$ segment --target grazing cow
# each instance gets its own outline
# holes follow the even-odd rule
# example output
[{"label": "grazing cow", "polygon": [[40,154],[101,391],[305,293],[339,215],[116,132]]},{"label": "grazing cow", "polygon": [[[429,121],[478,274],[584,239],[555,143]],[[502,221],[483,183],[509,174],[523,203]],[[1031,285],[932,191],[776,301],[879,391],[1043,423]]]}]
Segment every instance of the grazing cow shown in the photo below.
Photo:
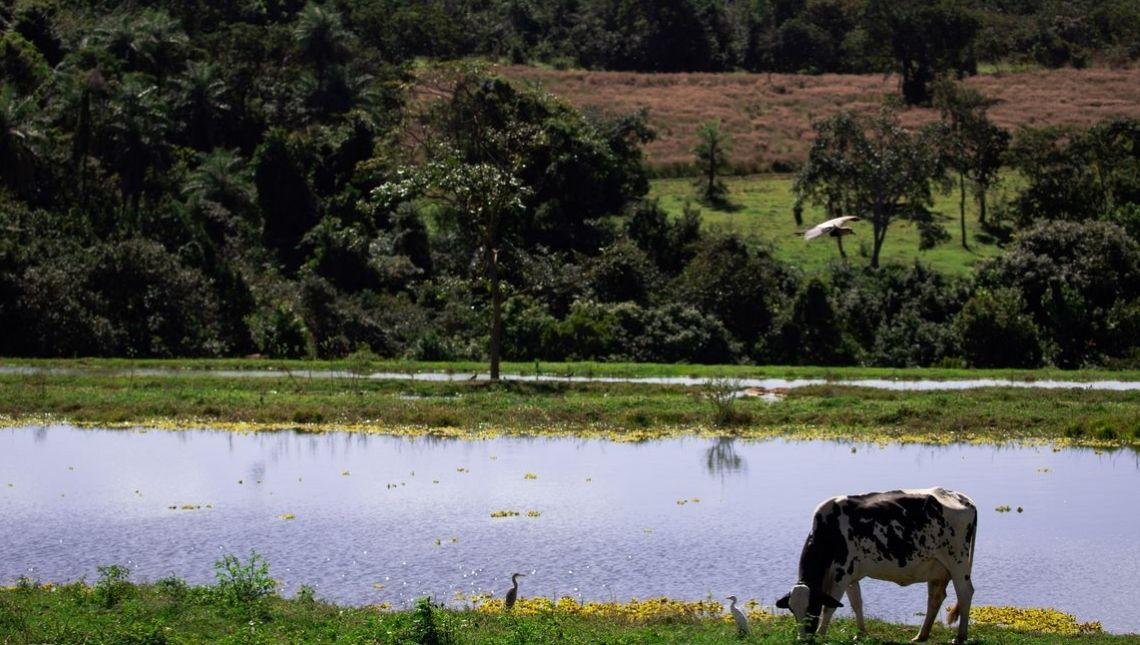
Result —
[{"label": "grazing cow", "polygon": [[799,580],[790,593],[777,601],[777,607],[791,610],[801,626],[801,636],[826,633],[830,619],[845,593],[849,598],[859,632],[865,632],[859,580],[865,577],[891,581],[903,586],[925,581],[928,586],[928,604],[926,618],[914,642],[927,640],[945,595],[948,582],[953,581],[958,603],[948,611],[948,624],[960,619],[956,643],[964,643],[967,637],[969,613],[973,592],[971,574],[977,525],[977,510],[965,494],[938,488],[834,497],[824,502],[815,510],[812,529],[804,545],[799,566]]}]

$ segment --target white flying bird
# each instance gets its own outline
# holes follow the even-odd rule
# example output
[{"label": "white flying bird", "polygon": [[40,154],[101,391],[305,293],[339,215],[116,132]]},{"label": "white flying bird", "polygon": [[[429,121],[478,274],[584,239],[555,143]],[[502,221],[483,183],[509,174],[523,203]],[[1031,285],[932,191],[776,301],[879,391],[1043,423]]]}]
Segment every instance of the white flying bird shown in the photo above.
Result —
[{"label": "white flying bird", "polygon": [[804,234],[804,239],[809,241],[824,235],[837,238],[846,235],[853,234],[854,230],[848,227],[842,225],[848,222],[857,221],[861,218],[854,216],[843,216],[826,221],[819,224],[808,230]]}]

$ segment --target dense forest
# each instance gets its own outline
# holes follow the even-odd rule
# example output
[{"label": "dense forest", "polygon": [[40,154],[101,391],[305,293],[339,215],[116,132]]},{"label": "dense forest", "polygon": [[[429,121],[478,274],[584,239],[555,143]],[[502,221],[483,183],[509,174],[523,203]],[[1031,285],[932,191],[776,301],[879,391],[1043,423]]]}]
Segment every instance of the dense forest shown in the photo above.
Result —
[{"label": "dense forest", "polygon": [[[571,0],[550,3],[356,0],[319,4],[283,1],[118,3],[36,0],[4,3],[0,14],[0,356],[207,356],[338,357],[356,353],[430,360],[485,358],[494,346],[508,359],[811,364],[1061,366],[1137,364],[1140,355],[1140,123],[1121,119],[1084,130],[1052,128],[1006,132],[985,119],[986,101],[941,78],[970,72],[979,61],[1027,58],[1047,65],[1129,60],[1140,54],[1140,10],[1134,2],[892,2],[864,1],[754,2]],[[416,63],[470,54],[619,69],[895,70],[909,98],[939,106],[942,122],[913,132],[900,127],[895,106],[874,117],[844,113],[816,124],[817,140],[796,182],[801,201],[870,218],[876,241],[901,219],[922,228],[924,245],[956,243],[928,209],[932,190],[954,190],[986,207],[988,187],[1010,172],[1019,176],[1016,194],[983,210],[987,233],[1005,241],[1006,252],[963,280],[926,269],[852,257],[815,276],[781,263],[763,245],[702,227],[697,207],[674,219],[651,200],[640,146],[654,136],[643,114],[584,113],[535,88],[497,78],[476,62]],[[899,168],[903,182],[880,174]]]}]

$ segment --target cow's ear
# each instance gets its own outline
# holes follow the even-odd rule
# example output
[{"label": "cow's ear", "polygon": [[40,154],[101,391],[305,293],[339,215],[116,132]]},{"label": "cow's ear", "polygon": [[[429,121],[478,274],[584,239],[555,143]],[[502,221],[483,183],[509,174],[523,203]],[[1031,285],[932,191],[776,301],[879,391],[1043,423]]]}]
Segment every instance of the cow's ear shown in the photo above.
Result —
[{"label": "cow's ear", "polygon": [[786,595],[776,601],[776,607],[782,609],[789,609],[789,604],[790,594],[786,594]]},{"label": "cow's ear", "polygon": [[820,594],[823,605],[832,609],[843,607],[843,604],[829,595],[821,592]]}]

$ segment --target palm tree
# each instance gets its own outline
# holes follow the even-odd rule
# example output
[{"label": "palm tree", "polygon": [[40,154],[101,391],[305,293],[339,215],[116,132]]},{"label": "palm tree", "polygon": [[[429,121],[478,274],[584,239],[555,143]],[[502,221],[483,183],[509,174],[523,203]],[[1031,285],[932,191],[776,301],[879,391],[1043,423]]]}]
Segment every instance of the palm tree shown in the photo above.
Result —
[{"label": "palm tree", "polygon": [[343,25],[340,14],[328,7],[310,3],[300,13],[293,33],[302,59],[312,67],[312,72],[302,77],[302,92],[316,114],[342,113],[348,110],[355,101],[358,88],[355,77],[342,65],[350,59],[353,36]]},{"label": "palm tree", "polygon": [[236,152],[219,149],[206,153],[198,153],[199,165],[189,173],[181,191],[192,210],[202,216],[207,231],[214,240],[219,241],[232,235],[242,223],[242,219],[254,212],[257,197],[253,182],[252,170]]},{"label": "palm tree", "polygon": [[111,102],[103,134],[110,153],[110,162],[118,174],[124,209],[130,205],[137,216],[149,171],[165,166],[169,155],[167,136],[170,124],[167,106],[157,91],[157,87],[138,75],[126,75]]},{"label": "palm tree", "polygon": [[44,134],[34,119],[38,106],[28,97],[19,97],[11,86],[4,84],[0,88],[0,181],[18,194],[26,195],[35,190],[35,171],[40,155],[40,146],[44,139]]},{"label": "palm tree", "polygon": [[239,212],[253,205],[256,200],[256,192],[253,186],[252,171],[244,160],[236,152],[222,149],[218,149],[207,153],[199,153],[199,165],[188,176],[182,190],[183,195],[190,203],[212,202],[222,206],[232,212]]},{"label": "palm tree", "polygon": [[314,67],[319,85],[323,85],[327,71],[332,67],[346,61],[350,52],[350,47],[353,36],[344,26],[340,14],[333,9],[319,4],[309,3],[300,11],[294,31],[294,37],[303,59]]},{"label": "palm tree", "polygon": [[88,197],[87,193],[88,157],[93,153],[95,136],[98,129],[102,108],[108,96],[108,86],[98,67],[89,69],[74,69],[66,70],[58,76],[62,81],[57,87],[59,100],[55,102],[63,125],[72,132],[71,143],[71,161],[78,180],[76,185],[81,205],[86,209]]},{"label": "palm tree", "polygon": [[187,67],[186,72],[176,80],[179,117],[185,128],[190,145],[196,149],[203,151],[212,149],[214,145],[214,132],[224,113],[228,111],[230,106],[225,102],[226,84],[219,76],[217,65],[210,63],[191,62]]},{"label": "palm tree", "polygon": [[137,46],[144,70],[154,75],[161,86],[167,76],[177,71],[183,64],[188,43],[188,38],[182,30],[178,21],[162,11],[150,10],[142,13],[134,24],[138,34]]},{"label": "palm tree", "polygon": [[93,29],[89,35],[84,38],[81,44],[81,48],[88,46],[97,47],[105,50],[120,60],[126,62],[128,67],[133,69],[137,66],[140,56],[140,35],[135,28],[134,23],[126,13],[110,15],[100,24]]},{"label": "palm tree", "polygon": [[161,11],[149,10],[133,16],[125,13],[110,16],[100,25],[94,29],[83,44],[101,47],[127,64],[129,70],[146,72],[153,75],[161,84],[167,76],[181,65],[188,42],[186,34],[181,31],[178,21]]}]

